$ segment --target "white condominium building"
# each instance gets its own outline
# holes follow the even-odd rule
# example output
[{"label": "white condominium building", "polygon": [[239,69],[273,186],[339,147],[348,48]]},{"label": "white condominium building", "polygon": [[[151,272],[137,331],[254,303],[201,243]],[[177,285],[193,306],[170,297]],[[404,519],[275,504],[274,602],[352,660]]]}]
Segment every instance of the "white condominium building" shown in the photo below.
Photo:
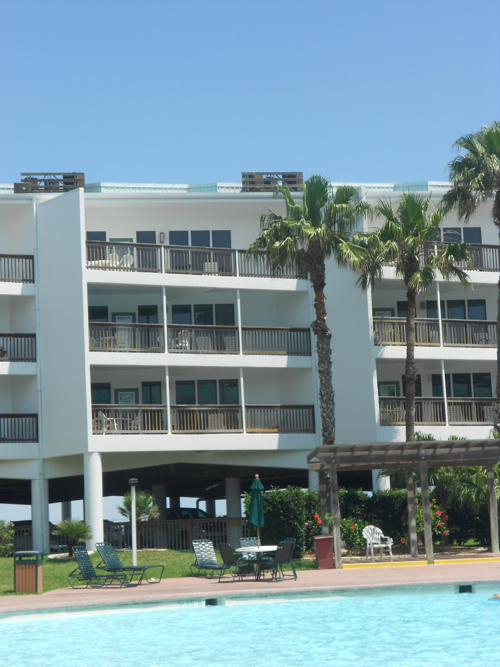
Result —
[{"label": "white condominium building", "polygon": [[[242,191],[242,184],[164,185],[100,183],[63,192],[15,191],[11,184],[0,188],[0,503],[32,504],[33,548],[49,551],[48,504],[61,501],[65,515],[70,501],[84,499],[85,517],[97,542],[103,539],[103,497],[123,495],[132,476],[155,495],[164,519],[167,496],[174,508],[182,497],[203,498],[213,513],[215,499],[226,498],[228,516],[240,516],[240,496],[258,471],[267,486],[308,485],[307,453],[321,442],[314,343],[309,326],[313,318],[311,286],[292,266],[275,276],[263,257],[247,256],[245,251],[258,234],[260,217],[270,209],[281,214],[285,206],[269,192]],[[459,238],[472,245],[471,276],[474,288],[465,292],[457,282],[440,281],[419,297],[417,333],[417,428],[442,438],[458,434],[473,438],[487,436],[492,426],[492,394],[496,379],[496,306],[499,259],[496,233],[487,206],[465,227],[452,215],[445,219],[439,243]],[[327,310],[332,339],[338,444],[404,440],[405,291],[389,266],[375,292],[363,293],[353,285],[357,275],[330,262],[327,267]],[[403,190],[420,190],[438,202],[448,184],[357,184],[362,195],[373,205],[380,196],[397,200]],[[370,478],[350,481],[370,489]],[[367,218],[365,230],[378,223]]]}]

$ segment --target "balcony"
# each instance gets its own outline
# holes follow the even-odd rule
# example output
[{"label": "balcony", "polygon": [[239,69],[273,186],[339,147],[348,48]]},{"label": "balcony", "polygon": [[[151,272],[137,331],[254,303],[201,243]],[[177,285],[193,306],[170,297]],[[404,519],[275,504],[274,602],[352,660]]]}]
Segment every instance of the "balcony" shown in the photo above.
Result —
[{"label": "balcony", "polygon": [[36,414],[2,414],[0,417],[0,442],[7,443],[38,442],[38,418]]},{"label": "balcony", "polygon": [[87,268],[95,270],[187,274],[198,275],[285,278],[294,279],[307,277],[293,263],[275,271],[268,265],[264,252],[254,255],[247,254],[245,250],[222,249],[159,245],[87,241]]},{"label": "balcony", "polygon": [[0,254],[0,282],[11,282],[34,283],[34,257],[31,255],[14,255]]},{"label": "balcony", "polygon": [[95,323],[93,322],[89,324],[89,347],[91,351],[112,351],[135,352],[165,352],[165,348],[164,329],[163,325],[153,324],[130,324],[108,323]]},{"label": "balcony", "polygon": [[[443,335],[443,346],[448,347],[472,347],[497,348],[496,322],[481,320],[446,320],[442,321]],[[406,345],[406,318],[373,317],[374,339],[374,345],[378,346],[387,345]],[[415,326],[416,346],[440,346],[439,321],[435,319],[415,319]]]},{"label": "balcony", "polygon": [[[93,433],[97,435],[138,434],[157,434],[168,433],[167,418],[168,409],[166,405],[144,406],[93,405],[92,410]],[[171,434],[243,433],[242,406],[238,405],[196,406],[171,406]],[[315,433],[314,406],[257,405],[246,405],[245,410],[247,433]]]},{"label": "balcony", "polygon": [[35,334],[0,334],[0,361],[32,362],[36,362],[36,343]]},{"label": "balcony", "polygon": [[[491,398],[447,398],[448,410],[448,421],[449,425],[493,424],[493,419],[496,401]],[[446,425],[444,398],[415,398],[415,423],[419,425]],[[380,415],[380,424],[384,426],[405,425],[405,397],[397,398],[385,398],[379,397]]]}]

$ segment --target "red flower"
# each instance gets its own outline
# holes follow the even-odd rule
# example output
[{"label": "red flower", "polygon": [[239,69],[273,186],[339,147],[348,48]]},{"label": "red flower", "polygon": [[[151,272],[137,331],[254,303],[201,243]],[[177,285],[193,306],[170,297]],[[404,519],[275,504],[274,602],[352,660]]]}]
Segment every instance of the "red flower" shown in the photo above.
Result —
[{"label": "red flower", "polygon": [[437,510],[436,514],[440,517],[443,513],[441,510]]},{"label": "red flower", "polygon": [[314,518],[317,518],[315,519],[319,518],[319,514],[314,514]]},{"label": "red flower", "polygon": [[431,535],[435,534],[434,533],[434,531],[431,531]]},{"label": "red flower", "polygon": [[317,520],[318,525],[319,524],[323,523],[322,522],[322,521],[319,517]]},{"label": "red flower", "polygon": [[437,525],[439,526],[437,527],[442,527],[444,524],[441,522],[440,521]]},{"label": "red flower", "polygon": [[401,544],[405,544],[406,542],[406,538],[402,537],[401,540]]},{"label": "red flower", "polygon": [[448,520],[448,516],[444,516],[443,519],[446,523]]},{"label": "red flower", "polygon": [[308,525],[308,524],[306,521],[304,525],[306,528]]},{"label": "red flower", "polygon": [[352,529],[354,529],[354,526],[351,522],[350,527]]},{"label": "red flower", "polygon": [[404,516],[402,516],[401,518],[402,522],[404,520]]},{"label": "red flower", "polygon": [[445,531],[443,531],[443,535],[446,536],[448,535],[448,533],[445,529]]}]

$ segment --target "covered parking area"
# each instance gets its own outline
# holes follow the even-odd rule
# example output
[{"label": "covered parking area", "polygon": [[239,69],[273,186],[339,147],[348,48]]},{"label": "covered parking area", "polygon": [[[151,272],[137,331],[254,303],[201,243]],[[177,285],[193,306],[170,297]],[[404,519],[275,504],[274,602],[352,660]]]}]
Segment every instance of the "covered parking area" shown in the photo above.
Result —
[{"label": "covered parking area", "polygon": [[493,553],[499,553],[498,514],[498,506],[495,488],[494,467],[500,459],[500,438],[487,440],[466,440],[422,441],[320,446],[314,449],[307,457],[308,466],[319,474],[321,510],[322,518],[326,518],[327,510],[327,472],[330,480],[330,491],[331,511],[333,522],[333,539],[335,567],[342,569],[340,521],[338,473],[372,470],[403,468],[406,474],[410,547],[412,557],[418,557],[418,548],[416,522],[416,486],[413,471],[418,468],[420,472],[424,526],[425,551],[428,564],[434,563],[429,494],[428,469],[439,467],[486,466],[491,537],[491,548]]}]

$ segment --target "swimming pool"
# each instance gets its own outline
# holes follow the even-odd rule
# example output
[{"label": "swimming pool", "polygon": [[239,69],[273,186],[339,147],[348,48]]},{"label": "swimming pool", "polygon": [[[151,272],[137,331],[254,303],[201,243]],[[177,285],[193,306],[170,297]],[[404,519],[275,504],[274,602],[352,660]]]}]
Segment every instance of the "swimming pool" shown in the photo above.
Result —
[{"label": "swimming pool", "polygon": [[488,596],[499,590],[500,586],[481,585],[471,594],[457,594],[456,589],[380,591],[367,594],[357,592],[305,598],[267,598],[263,604],[228,599],[226,606],[205,606],[204,602],[172,606],[125,607],[91,612],[65,612],[13,617],[0,621],[2,667],[18,667],[60,665],[67,667],[178,667],[248,667],[287,667],[385,665],[402,667],[481,666],[498,665],[500,650],[500,602],[487,602]]}]

